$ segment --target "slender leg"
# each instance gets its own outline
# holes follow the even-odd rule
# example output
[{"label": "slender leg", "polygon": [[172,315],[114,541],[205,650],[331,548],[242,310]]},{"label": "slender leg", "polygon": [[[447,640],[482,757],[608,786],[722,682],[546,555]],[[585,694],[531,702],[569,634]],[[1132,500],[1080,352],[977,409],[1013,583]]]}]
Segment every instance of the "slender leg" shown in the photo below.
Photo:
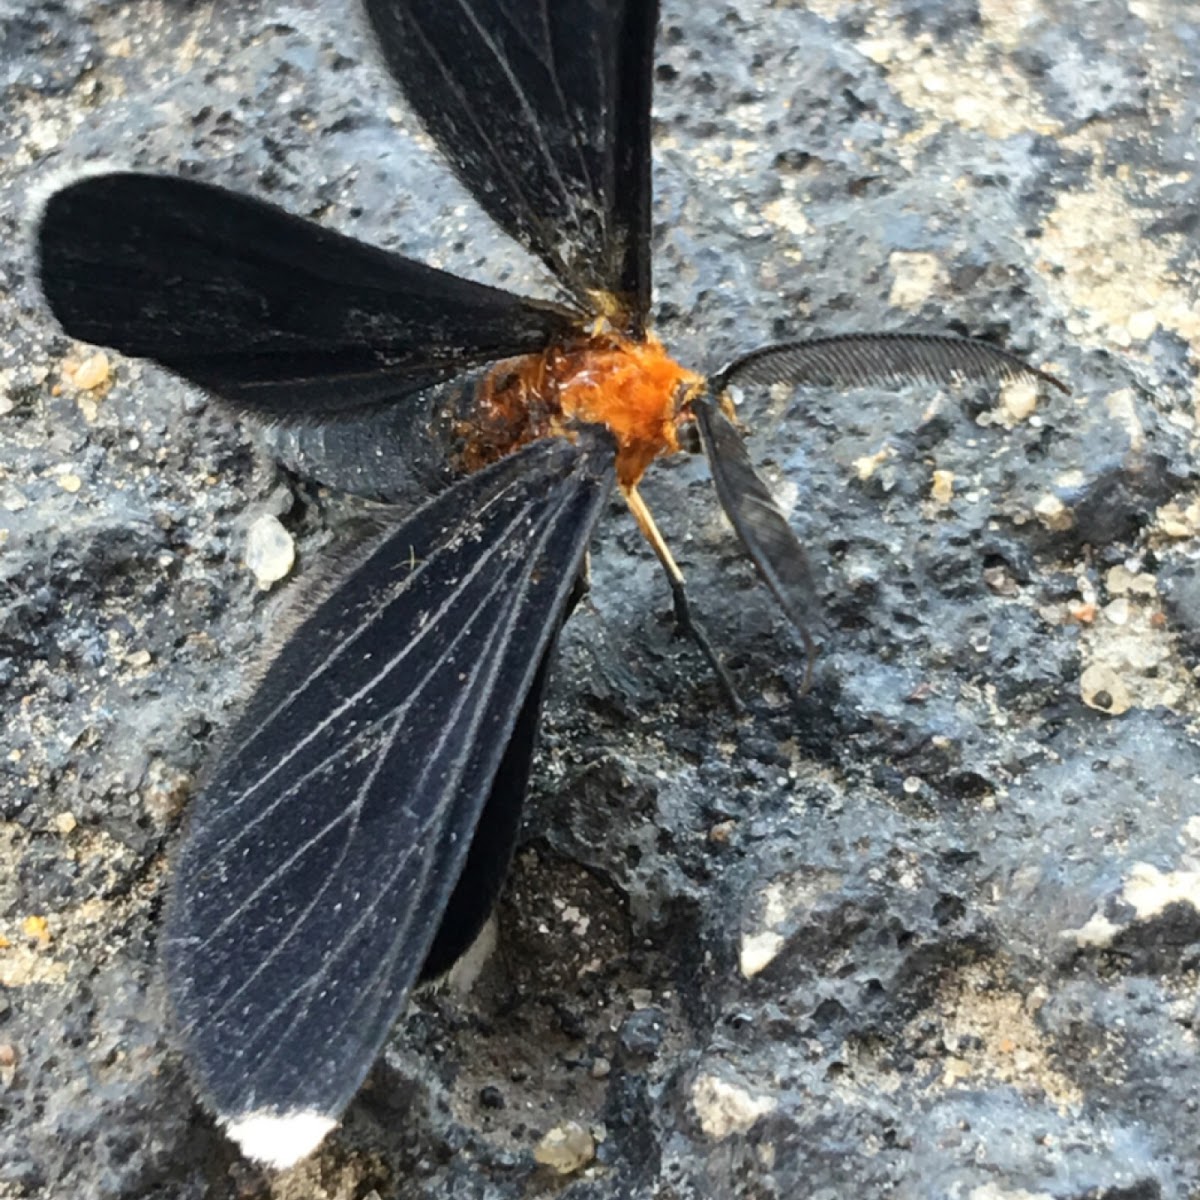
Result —
[{"label": "slender leg", "polygon": [[677,630],[692,639],[708,660],[716,675],[729,703],[735,712],[741,712],[743,708],[731,678],[718,657],[706,633],[693,616],[686,595],[683,575],[644,501],[635,487],[623,489],[626,501],[641,531],[654,550],[667,575],[672,592],[674,613]]}]

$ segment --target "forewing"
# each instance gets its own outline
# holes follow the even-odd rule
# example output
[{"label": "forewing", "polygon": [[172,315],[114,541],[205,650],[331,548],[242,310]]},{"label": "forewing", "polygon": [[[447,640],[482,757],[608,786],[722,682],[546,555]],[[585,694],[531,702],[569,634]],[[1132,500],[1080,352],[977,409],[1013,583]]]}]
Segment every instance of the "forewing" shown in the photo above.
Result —
[{"label": "forewing", "polygon": [[51,196],[41,215],[37,236],[42,291],[55,315],[69,335],[155,361],[238,407],[283,419],[369,409],[415,393],[474,364],[536,350],[573,326],[566,310],[472,282],[354,240],[253,198],[196,181],[134,173],[113,173],[82,178]]},{"label": "forewing", "polygon": [[748,555],[803,641],[810,665],[814,651],[808,624],[815,605],[807,555],[762,479],[757,474],[736,428],[712,401],[701,397],[692,404],[719,499]]},{"label": "forewing", "polygon": [[535,443],[440,494],[378,543],[291,635],[241,714],[194,809],[174,870],[165,949],[167,977],[184,1051],[200,1090],[249,1153],[283,1162],[299,1155],[263,1149],[257,1131],[315,1121],[323,1130],[335,1121],[367,1072],[423,963],[460,874],[481,810],[576,576],[590,531],[613,482],[612,446],[599,438],[584,447],[557,440]]},{"label": "forewing", "polygon": [[[366,0],[366,8],[386,61],[406,97],[460,178],[500,226],[542,259],[584,309],[604,308],[625,331],[640,337],[650,300],[650,115],[657,0]],[[612,301],[599,301],[595,293],[607,293]]]}]

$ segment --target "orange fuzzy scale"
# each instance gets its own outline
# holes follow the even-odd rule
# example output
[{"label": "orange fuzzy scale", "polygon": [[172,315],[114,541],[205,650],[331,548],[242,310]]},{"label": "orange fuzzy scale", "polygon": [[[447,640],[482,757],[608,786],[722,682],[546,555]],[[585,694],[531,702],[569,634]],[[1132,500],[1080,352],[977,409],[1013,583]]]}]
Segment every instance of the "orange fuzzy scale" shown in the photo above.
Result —
[{"label": "orange fuzzy scale", "polygon": [[653,336],[637,342],[612,334],[602,334],[565,346],[552,346],[542,353],[503,361],[491,370],[478,389],[476,417],[463,432],[468,440],[463,465],[472,471],[534,440],[547,436],[569,436],[574,423],[606,425],[617,441],[617,478],[622,488],[633,488],[656,456],[679,451],[678,427],[692,418],[683,405],[703,384],[703,378],[676,363]]}]

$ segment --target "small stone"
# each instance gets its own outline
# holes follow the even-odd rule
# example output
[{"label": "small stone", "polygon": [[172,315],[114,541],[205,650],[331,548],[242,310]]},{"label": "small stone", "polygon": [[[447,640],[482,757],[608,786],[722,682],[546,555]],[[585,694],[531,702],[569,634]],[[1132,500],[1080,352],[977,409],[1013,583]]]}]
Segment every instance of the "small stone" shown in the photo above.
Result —
[{"label": "small stone", "polygon": [[894,307],[907,309],[911,311],[917,310],[937,291],[943,287],[947,280],[945,269],[939,259],[933,254],[922,252],[896,251],[889,256],[889,266],[894,276],[888,302]]},{"label": "small stone", "polygon": [[1115,599],[1105,606],[1103,612],[1107,621],[1114,625],[1121,626],[1128,624],[1130,617],[1130,603],[1127,597],[1122,596]]},{"label": "small stone", "polygon": [[1068,617],[1072,621],[1079,624],[1088,625],[1092,624],[1096,619],[1097,607],[1093,601],[1071,600],[1067,606]]},{"label": "small stone", "polygon": [[1115,716],[1125,712],[1131,707],[1131,698],[1127,687],[1115,670],[1105,664],[1093,664],[1084,670],[1080,682],[1081,697],[1086,705],[1098,711]]},{"label": "small stone", "polygon": [[40,915],[32,915],[25,918],[22,922],[22,932],[25,937],[38,941],[42,946],[48,945],[51,940],[51,935],[47,919]]},{"label": "small stone", "polygon": [[502,1110],[505,1106],[505,1100],[502,1091],[494,1085],[485,1085],[479,1092],[479,1101],[482,1107],[494,1110]]},{"label": "small stone", "polygon": [[568,1121],[552,1129],[540,1139],[533,1151],[535,1161],[561,1175],[570,1175],[594,1160],[596,1148],[595,1140],[587,1129],[577,1122]]},{"label": "small stone", "polygon": [[1172,501],[1160,509],[1156,515],[1156,525],[1169,538],[1190,538],[1200,531],[1200,502],[1195,502],[1184,509],[1177,503]]},{"label": "small stone", "polygon": [[292,537],[275,516],[268,514],[260,517],[249,527],[244,558],[245,564],[255,576],[259,586],[265,590],[288,575],[295,563],[295,549]]},{"label": "small stone", "polygon": [[763,215],[767,221],[782,228],[799,240],[810,232],[811,227],[804,214],[801,204],[793,196],[786,196],[764,205]]},{"label": "small stone", "polygon": [[125,654],[123,660],[127,665],[139,668],[147,666],[152,662],[152,654],[147,650],[143,648]]},{"label": "small stone", "polygon": [[71,374],[71,381],[77,388],[90,391],[101,387],[109,381],[110,373],[110,365],[107,355],[102,351],[98,351],[82,361]]},{"label": "small stone", "polygon": [[1034,512],[1038,519],[1046,528],[1056,531],[1064,531],[1070,529],[1073,524],[1073,518],[1063,501],[1053,494],[1048,494],[1040,499],[1034,506]]},{"label": "small stone", "polygon": [[721,1139],[735,1133],[745,1134],[759,1118],[774,1110],[776,1103],[769,1097],[753,1094],[747,1090],[718,1077],[706,1074],[698,1077],[692,1089],[691,1099],[703,1132],[709,1137]]},{"label": "small stone", "polygon": [[953,498],[955,477],[953,472],[948,470],[934,470],[932,474],[932,482],[930,492],[931,498],[939,504],[944,505],[949,504]]},{"label": "small stone", "polygon": [[990,591],[997,595],[1008,597],[1013,597],[1019,594],[1019,588],[1016,582],[1003,566],[986,567],[982,573],[984,582]]},{"label": "small stone", "polygon": [[58,832],[65,836],[73,832],[77,826],[77,821],[74,815],[69,812],[63,812],[56,815],[53,819],[53,823]]},{"label": "small stone", "polygon": [[1122,564],[1111,568],[1105,576],[1105,586],[1110,595],[1116,596],[1130,594],[1152,597],[1157,596],[1158,592],[1157,582],[1154,576],[1146,572],[1134,573]]},{"label": "small stone", "polygon": [[597,1056],[593,1061],[590,1071],[591,1077],[598,1080],[607,1079],[611,1072],[611,1064],[609,1060],[602,1056]]},{"label": "small stone", "polygon": [[715,845],[727,845],[736,827],[736,822],[732,820],[725,820],[716,823],[709,830],[708,835],[709,841]]},{"label": "small stone", "polygon": [[82,480],[78,475],[71,472],[67,472],[58,476],[57,481],[58,485],[65,491],[71,494],[77,493],[80,489],[82,485]]},{"label": "small stone", "polygon": [[1036,410],[1038,398],[1038,388],[1034,382],[1022,379],[1010,381],[1003,386],[1000,395],[1000,410],[1006,424],[1013,425],[1026,421]]},{"label": "small stone", "polygon": [[784,944],[784,937],[773,931],[768,930],[752,935],[742,936],[739,954],[739,966],[744,978],[752,978],[763,971],[778,955]]},{"label": "small stone", "polygon": [[856,459],[852,465],[859,480],[865,482],[871,479],[880,465],[887,461],[891,453],[890,448],[885,447],[873,455],[863,456]]}]

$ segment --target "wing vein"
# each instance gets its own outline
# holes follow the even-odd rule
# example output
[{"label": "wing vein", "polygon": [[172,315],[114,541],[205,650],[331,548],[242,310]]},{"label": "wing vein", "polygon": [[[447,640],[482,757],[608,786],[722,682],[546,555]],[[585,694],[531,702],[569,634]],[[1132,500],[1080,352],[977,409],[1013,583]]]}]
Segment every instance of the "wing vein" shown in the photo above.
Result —
[{"label": "wing vein", "polygon": [[[510,616],[503,633],[495,639],[500,649],[493,657],[493,664],[486,690],[490,691],[503,658],[503,650],[511,640],[518,618],[523,598],[533,573],[533,569],[553,529],[558,515],[570,497],[564,495],[546,522],[535,551],[527,557],[519,586],[513,590],[514,600],[510,607]],[[411,922],[399,928],[392,938],[392,946],[361,987],[358,1001],[346,1015],[346,1020],[353,1020],[356,1013],[389,974],[402,948]],[[375,910],[367,908],[332,955],[322,964],[321,973],[325,976],[335,961],[345,955],[354,942],[354,936],[367,920],[375,917]],[[442,794],[450,794],[462,772],[480,720],[479,713],[484,706],[479,704],[469,739],[464,739],[465,750]],[[425,889],[435,856],[427,855],[419,879],[420,890]],[[391,873],[379,893],[381,897],[392,889],[401,870],[398,866]],[[316,984],[314,980],[306,989],[309,995]],[[287,1027],[289,1033],[294,1027],[294,1019]]]},{"label": "wing vein", "polygon": [[[360,813],[369,789],[385,763],[401,727],[413,704],[444,659],[444,654],[428,671],[416,689],[408,695],[395,714],[391,729],[375,754],[375,761],[346,811],[353,810]],[[316,905],[314,898],[289,931],[238,988],[213,1015],[212,1019],[217,1020],[277,958],[304,927],[305,918]],[[314,838],[296,851],[290,860],[280,865],[258,891],[261,895],[284,874],[286,868],[306,854],[318,839]],[[474,614],[457,633],[453,644],[460,642],[487,608],[481,603]],[[417,843],[415,838],[398,857],[392,879],[406,865]],[[317,898],[326,891],[337,875],[332,869],[326,875]],[[447,720],[437,746],[442,746],[453,724]],[[324,964],[313,980],[313,986],[324,978],[325,969]],[[479,659],[468,678],[474,679],[483,660]],[[350,848],[348,843],[338,861],[343,861]],[[508,572],[498,577],[498,582],[507,582]],[[470,689],[464,689],[464,699],[459,701],[459,708],[464,701]],[[336,826],[341,820],[340,816],[329,825]],[[430,755],[430,763],[437,757],[435,753]],[[296,791],[301,784],[297,784],[291,791]],[[314,988],[306,985],[309,992]]]},{"label": "wing vein", "polygon": [[[435,616],[426,622],[421,632],[404,646],[375,677],[328,715],[302,740],[306,746],[340,717],[351,710],[381,683],[420,643],[452,607],[455,600],[499,551],[494,548],[484,555],[480,555],[468,576],[463,579]],[[303,775],[284,790],[222,845],[221,853],[214,861],[229,857],[241,842],[260,824],[268,819],[281,804],[289,800],[314,778],[326,770],[330,764],[350,753],[362,738],[362,734],[350,741],[341,743],[338,750],[324,756]],[[302,747],[296,746],[248,789],[226,803],[230,810],[242,805],[256,790],[297,754]],[[445,659],[451,647],[458,644],[462,634],[461,629],[447,648],[432,665],[410,696],[405,707],[421,692]],[[532,505],[528,504],[509,523],[509,531],[522,520]],[[472,617],[464,628],[469,628],[476,617]]]},{"label": "wing vein", "polygon": [[[480,689],[475,687],[475,681],[489,662],[487,654],[479,657],[451,713],[443,725],[443,733],[437,744],[438,749],[444,746],[460,712],[480,691],[485,698],[491,691],[513,633],[536,564],[563,508],[571,496],[566,493],[546,513],[542,523],[543,528],[535,547],[524,559],[518,584],[507,593],[514,597],[504,610],[509,614],[503,632],[494,637],[488,677]],[[410,858],[407,854],[401,855],[378,892],[376,904],[364,906],[363,911],[332,952],[324,956],[319,968],[309,980],[275,1008],[265,1020],[257,1041],[266,1036],[273,1021],[291,1005],[297,1008],[296,1014],[277,1037],[275,1047],[262,1062],[270,1062],[279,1052],[303,1011],[297,1001],[313,994],[326,980],[334,968],[356,942],[356,935],[367,922],[377,918],[383,897],[391,891]],[[453,794],[475,743],[478,728],[486,702],[476,703],[471,727],[462,741],[464,748],[456,760],[447,765],[442,793],[443,801],[425,823],[426,827],[434,825],[446,805],[445,797]],[[379,981],[388,975],[411,927],[411,908],[405,921],[397,927],[391,939],[392,945],[360,989],[359,999],[348,1018],[371,996]],[[422,866],[410,892],[421,895],[425,890],[437,856],[426,854],[421,861]],[[478,612],[488,611],[487,600],[497,594],[505,595],[508,576],[506,572],[480,602]],[[437,758],[436,750],[428,758],[420,779],[425,780]],[[301,930],[298,924],[288,935],[288,940]],[[415,837],[410,844],[410,850],[421,841]]]},{"label": "wing vein", "polygon": [[[292,745],[287,753],[243,792],[229,799],[230,806],[236,807],[248,799],[315,738],[372,690],[415,649],[466,587],[470,584],[496,552],[494,547],[477,558],[473,567],[446,598],[443,604],[426,621],[419,633],[370,680],[323,717],[314,727]],[[462,535],[462,530],[455,530],[451,536],[396,586],[394,592],[374,610],[373,615],[314,671],[295,688],[286,701],[266,717],[258,719],[256,731],[231,753],[230,757],[239,757],[267,727],[272,724],[317,680],[402,596],[416,577],[451,548],[454,540]],[[520,520],[528,509],[528,505],[513,518],[510,526]],[[519,484],[519,480],[515,480],[497,499]]]},{"label": "wing vein", "polygon": [[[555,274],[565,282],[570,281],[575,291],[582,296],[587,290],[580,285],[577,277],[555,247],[550,228],[528,202],[522,189],[520,181],[488,137],[465,93],[452,72],[419,27],[414,27],[413,31],[424,46],[429,57],[445,80],[447,87],[455,96],[461,110],[466,115],[475,129],[481,144],[487,151],[495,169],[507,179],[509,194],[523,209],[530,228],[538,230],[541,241],[552,260],[550,264]],[[563,192],[564,199],[570,211],[570,193]],[[547,149],[539,134],[542,150]],[[518,95],[524,100],[523,94],[518,87]],[[553,173],[558,174],[556,165]]]}]

